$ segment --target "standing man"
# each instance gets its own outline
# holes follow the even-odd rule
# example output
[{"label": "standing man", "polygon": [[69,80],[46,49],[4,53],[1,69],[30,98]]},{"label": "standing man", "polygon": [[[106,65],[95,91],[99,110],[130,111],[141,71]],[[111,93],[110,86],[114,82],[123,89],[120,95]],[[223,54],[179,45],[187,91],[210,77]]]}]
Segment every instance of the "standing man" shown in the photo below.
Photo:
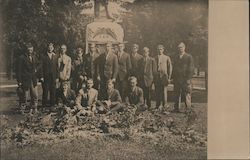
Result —
[{"label": "standing man", "polygon": [[159,110],[160,109],[166,105],[167,105],[167,87],[170,82],[172,74],[172,65],[171,60],[169,56],[164,55],[164,46],[160,44],[160,45],[157,46],[158,55],[155,58],[157,66],[157,74],[156,74],[154,79],[156,98],[156,106]]},{"label": "standing man", "polygon": [[27,47],[27,50],[25,54],[20,56],[17,71],[17,78],[18,86],[20,86],[24,92],[23,96],[21,99],[22,103],[26,106],[27,106],[27,99],[29,92],[30,94],[31,99],[30,104],[30,111],[31,115],[33,112],[33,108],[35,113],[37,112],[38,99],[37,82],[37,62],[38,60],[34,54],[34,49],[32,45],[33,44],[28,43],[26,47]]},{"label": "standing man", "polygon": [[78,91],[81,87],[82,86],[82,82],[85,80],[83,79],[87,80],[87,78],[83,76],[84,69],[83,67],[84,63],[82,62],[84,62],[84,58],[83,51],[82,47],[78,47],[76,53],[76,54],[73,60],[72,61],[72,88],[75,92],[79,92]]},{"label": "standing man", "polygon": [[118,89],[121,95],[123,102],[124,100],[125,92],[126,88],[128,85],[127,81],[129,74],[129,72],[131,68],[131,63],[129,54],[125,52],[124,51],[125,46],[124,43],[119,43],[118,47],[118,51],[117,55],[118,59],[118,70],[117,81],[116,86],[117,84],[117,89]]},{"label": "standing man", "polygon": [[139,52],[138,54],[139,46],[138,44],[133,44],[132,48],[132,52],[130,56],[131,62],[131,68],[130,75],[133,76],[138,77],[136,76],[140,73],[138,72],[139,70],[139,64],[138,62],[143,58],[141,54],[140,56]]},{"label": "standing man", "polygon": [[[54,106],[56,102],[56,83],[59,83],[58,61],[58,57],[54,52],[54,47],[52,43],[49,43],[48,48],[48,50],[46,54],[42,56],[42,60],[41,79],[43,91],[42,100],[42,105],[45,106]],[[50,98],[47,97],[49,96]]]},{"label": "standing man", "polygon": [[59,80],[60,82],[67,81],[69,80],[71,72],[71,58],[66,54],[67,48],[65,44],[64,44],[62,45],[61,46],[61,51],[59,55],[58,61],[59,75]]},{"label": "standing man", "polygon": [[144,47],[143,50],[143,57],[139,62],[139,73],[138,78],[140,87],[143,89],[144,97],[144,103],[147,104],[148,107],[151,107],[151,95],[150,91],[153,83],[154,76],[156,72],[156,66],[155,61],[153,58],[149,57],[149,49],[148,47]]},{"label": "standing man", "polygon": [[99,57],[99,53],[98,52],[95,44],[93,42],[90,46],[90,52],[85,55],[84,58],[84,73],[82,74],[88,78],[94,79],[93,80],[94,84],[93,88],[98,89],[99,87],[98,88],[97,73],[96,67],[97,63],[97,58]]},{"label": "standing man", "polygon": [[117,75],[118,71],[118,61],[117,56],[113,53],[112,49],[112,45],[111,43],[107,43],[106,45],[106,49],[105,53],[100,55],[98,59],[97,76],[98,81],[100,82],[100,86],[101,90],[100,89],[101,95],[99,96],[103,97],[105,93],[105,89],[107,81],[110,79],[116,82]]},{"label": "standing man", "polygon": [[185,101],[185,105],[186,109],[190,107],[191,107],[191,97],[192,85],[191,80],[194,72],[194,68],[193,59],[191,55],[185,52],[185,45],[182,41],[178,46],[179,53],[174,57],[173,66],[173,76],[174,88],[175,100],[174,111],[179,112],[180,106],[180,101],[183,100]]}]

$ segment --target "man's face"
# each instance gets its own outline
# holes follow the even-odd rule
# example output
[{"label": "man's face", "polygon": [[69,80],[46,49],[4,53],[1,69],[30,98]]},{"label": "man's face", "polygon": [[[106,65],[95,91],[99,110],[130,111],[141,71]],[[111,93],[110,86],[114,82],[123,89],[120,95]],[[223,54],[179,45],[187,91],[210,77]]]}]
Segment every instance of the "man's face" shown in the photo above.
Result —
[{"label": "man's face", "polygon": [[48,51],[51,53],[54,49],[55,48],[51,45],[48,46]]},{"label": "man's face", "polygon": [[78,48],[77,51],[77,55],[81,56],[83,53],[82,49],[80,48]]},{"label": "man's face", "polygon": [[138,51],[138,47],[137,46],[133,46],[132,49],[133,53],[137,53]]},{"label": "man's face", "polygon": [[106,48],[107,51],[111,51],[112,50],[112,46],[111,45],[107,45]]},{"label": "man's face", "polygon": [[121,53],[124,49],[125,48],[124,44],[119,44],[119,50]]},{"label": "man's face", "polygon": [[163,54],[164,50],[164,48],[158,47],[157,51],[158,49],[158,54],[161,54],[159,55]]},{"label": "man's face", "polygon": [[110,90],[114,88],[114,87],[113,83],[109,82],[107,85],[108,90]]},{"label": "man's face", "polygon": [[29,55],[33,53],[33,47],[29,47],[28,49],[27,47],[28,53]]},{"label": "man's face", "polygon": [[184,53],[185,51],[185,47],[183,46],[178,46],[179,53]]},{"label": "man's face", "polygon": [[68,88],[68,85],[67,84],[63,84],[63,89],[65,92]]},{"label": "man's face", "polygon": [[115,53],[118,53],[119,51],[119,46],[115,45],[114,48]]},{"label": "man's face", "polygon": [[138,82],[134,79],[133,78],[130,82],[131,87],[135,87],[137,83]]},{"label": "man's face", "polygon": [[93,81],[89,80],[87,82],[87,86],[89,89],[93,87]]},{"label": "man's face", "polygon": [[67,49],[65,45],[62,45],[61,47],[61,51],[64,55],[66,53]]},{"label": "man's face", "polygon": [[91,46],[90,49],[90,50],[93,54],[94,51],[95,53],[96,51],[97,50],[95,46]]}]

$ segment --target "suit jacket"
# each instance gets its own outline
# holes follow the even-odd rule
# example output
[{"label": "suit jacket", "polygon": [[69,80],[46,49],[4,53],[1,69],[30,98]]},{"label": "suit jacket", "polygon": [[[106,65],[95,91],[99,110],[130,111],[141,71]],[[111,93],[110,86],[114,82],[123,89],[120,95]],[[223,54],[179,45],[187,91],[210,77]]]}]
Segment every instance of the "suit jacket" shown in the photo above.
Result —
[{"label": "suit jacket", "polygon": [[161,55],[159,58],[158,54],[156,57],[155,55],[155,59],[157,67],[157,72],[155,73],[157,73],[155,77],[155,82],[159,82],[159,80],[162,84],[167,85],[168,85],[168,79],[172,77],[168,77],[172,75],[172,65],[170,57],[165,55]]},{"label": "suit jacket", "polygon": [[58,78],[59,78],[58,63],[58,56],[54,53],[52,53],[52,58],[50,59],[47,53],[46,54],[42,56],[42,63],[41,74],[41,78],[44,78],[45,82],[45,84],[47,80],[51,78],[53,82],[54,81]]},{"label": "suit jacket", "polygon": [[140,87],[136,86],[134,90],[129,89],[125,99],[125,102],[132,105],[142,105],[144,102],[143,91]]},{"label": "suit jacket", "polygon": [[20,56],[18,61],[17,76],[17,82],[22,84],[23,89],[27,90],[27,89],[31,87],[31,85],[32,83],[34,87],[35,86],[37,85],[37,61],[38,61],[35,55],[31,55],[32,60],[30,60],[29,56],[26,54]]},{"label": "suit jacket", "polygon": [[139,71],[138,82],[142,82],[143,83],[144,81],[144,85],[147,87],[150,87],[152,85],[154,78],[154,76],[156,72],[156,67],[155,60],[153,58],[149,57],[147,57],[146,62],[143,57],[139,62]]},{"label": "suit jacket", "polygon": [[131,68],[131,63],[129,54],[128,54],[124,52],[119,56],[119,52],[117,56],[118,56],[118,63],[119,67],[118,74],[118,78],[121,82],[122,81],[125,79],[127,80],[129,72],[130,72]]},{"label": "suit jacket", "polygon": [[67,106],[73,105],[70,103],[73,101],[75,101],[76,96],[74,91],[70,89],[67,90],[66,95],[64,95],[63,90],[61,87],[59,90],[58,88],[57,95],[57,105],[58,103],[62,103]]},{"label": "suit jacket", "polygon": [[84,75],[85,75],[89,78],[95,79],[96,77],[97,71],[96,66],[97,68],[96,64],[97,66],[97,60],[99,56],[99,54],[97,53],[89,53],[85,55],[84,58]]},{"label": "suit jacket", "polygon": [[78,55],[77,55],[73,58],[72,62],[71,75],[73,78],[79,78],[80,75],[83,75],[84,71],[84,56],[78,57]]},{"label": "suit jacket", "polygon": [[68,80],[70,78],[71,70],[71,58],[65,54],[66,55],[60,56],[62,55],[59,55],[58,60],[59,76],[60,79],[63,80]]},{"label": "suit jacket", "polygon": [[110,100],[112,102],[120,102],[121,104],[122,100],[119,92],[117,89],[114,89],[110,92],[107,91],[106,95],[105,96],[104,100]]},{"label": "suit jacket", "polygon": [[102,79],[111,79],[115,78],[115,79],[117,78],[118,68],[118,60],[116,55],[112,53],[108,53],[106,57],[106,54],[101,54],[98,59],[98,62],[97,73],[101,78]]},{"label": "suit jacket", "polygon": [[94,105],[97,101],[98,95],[98,91],[96,89],[92,88],[90,89],[80,89],[77,97],[76,98],[76,104],[80,104],[84,107],[90,106]]},{"label": "suit jacket", "polygon": [[173,63],[173,77],[174,83],[182,84],[187,82],[185,81],[191,80],[194,72],[194,65],[192,56],[190,54],[184,53],[184,54],[181,59],[179,55],[179,54],[174,56]]},{"label": "suit jacket", "polygon": [[134,57],[131,53],[130,57],[131,63],[131,68],[130,75],[133,76],[137,76],[139,72],[138,69],[139,71],[139,62],[143,57],[143,56],[137,53]]}]

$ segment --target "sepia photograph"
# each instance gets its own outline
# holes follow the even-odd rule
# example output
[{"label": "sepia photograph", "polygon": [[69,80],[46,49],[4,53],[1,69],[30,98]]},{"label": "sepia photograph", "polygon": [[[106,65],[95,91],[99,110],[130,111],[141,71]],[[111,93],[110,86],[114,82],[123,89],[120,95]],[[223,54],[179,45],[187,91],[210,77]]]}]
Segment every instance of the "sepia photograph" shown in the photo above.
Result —
[{"label": "sepia photograph", "polygon": [[208,58],[208,0],[35,0],[1,0],[0,5],[0,106],[0,136],[1,140],[0,153],[0,159],[5,160],[106,160],[150,160],[154,159],[165,160],[207,159],[207,140]]}]

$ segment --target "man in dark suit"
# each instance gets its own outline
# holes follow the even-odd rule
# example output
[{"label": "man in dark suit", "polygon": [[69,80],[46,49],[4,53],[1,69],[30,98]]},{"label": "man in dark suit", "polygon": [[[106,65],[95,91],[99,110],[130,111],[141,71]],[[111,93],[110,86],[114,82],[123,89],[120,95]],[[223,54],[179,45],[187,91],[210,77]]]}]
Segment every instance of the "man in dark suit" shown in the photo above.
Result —
[{"label": "man in dark suit", "polygon": [[17,74],[17,78],[18,86],[20,86],[24,92],[23,96],[21,99],[22,103],[26,106],[28,105],[27,102],[27,98],[30,91],[31,102],[30,100],[30,113],[33,114],[33,108],[36,113],[37,111],[38,100],[37,81],[37,65],[38,60],[34,54],[33,50],[34,50],[33,46],[30,43],[26,45],[27,49],[27,50],[25,54],[20,56],[18,61]]},{"label": "man in dark suit", "polygon": [[72,60],[72,65],[70,66],[72,66],[71,70],[72,70],[71,74],[72,82],[71,88],[76,92],[78,92],[81,87],[82,87],[82,83],[87,80],[86,74],[85,76],[84,73],[84,56],[82,47],[79,46],[76,51],[76,55],[74,56]]},{"label": "man in dark suit", "polygon": [[156,73],[156,66],[155,61],[153,58],[149,57],[149,49],[148,47],[144,47],[143,50],[143,57],[139,62],[139,73],[138,77],[139,85],[143,90],[144,95],[144,99],[145,105],[146,103],[148,107],[151,107],[151,95],[150,91],[153,83],[154,76]]},{"label": "man in dark suit", "polygon": [[107,88],[105,96],[102,101],[98,101],[97,106],[97,110],[99,113],[103,113],[108,112],[106,113],[110,114],[114,112],[121,111],[123,110],[122,100],[119,91],[114,88],[114,82],[112,80],[108,80],[107,83]]},{"label": "man in dark suit", "polygon": [[137,86],[137,78],[133,76],[132,75],[129,79],[130,86],[128,90],[125,98],[125,102],[127,105],[139,108],[143,106],[144,106],[144,102],[143,91],[140,87]]},{"label": "man in dark suit", "polygon": [[176,55],[173,60],[173,78],[174,86],[175,100],[174,111],[179,112],[180,104],[180,100],[184,100],[186,108],[191,107],[191,97],[192,85],[191,80],[194,72],[194,68],[193,59],[191,55],[185,52],[185,44],[183,43],[178,44],[179,54]]},{"label": "man in dark suit", "polygon": [[141,54],[140,56],[139,52],[138,54],[139,46],[138,44],[133,44],[132,48],[132,52],[130,56],[131,63],[131,67],[130,76],[134,76],[138,78],[137,75],[138,77],[139,71],[139,64],[138,62],[143,58]]},{"label": "man in dark suit", "polygon": [[[49,43],[47,53],[42,56],[42,65],[41,78],[43,90],[42,102],[43,106],[51,106],[55,105],[56,99],[56,83],[59,83],[59,79],[58,62],[58,57],[54,52],[54,47],[52,43]],[[47,97],[50,96],[50,98]]]},{"label": "man in dark suit", "polygon": [[100,95],[102,98],[105,93],[105,89],[107,80],[111,79],[115,82],[117,77],[118,71],[118,61],[117,57],[113,52],[112,48],[112,44],[110,43],[109,42],[106,46],[106,51],[105,53],[100,55],[98,59],[97,65],[97,78],[100,83],[100,89],[101,95]]},{"label": "man in dark suit", "polygon": [[126,88],[128,85],[127,81],[129,74],[129,72],[131,68],[131,63],[129,54],[125,52],[124,51],[125,46],[124,43],[119,43],[118,48],[119,46],[117,55],[118,59],[118,72],[116,84],[116,87],[119,91],[123,100],[124,100],[124,96]]},{"label": "man in dark suit", "polygon": [[74,91],[73,90],[69,88],[69,82],[65,82],[67,81],[63,82],[62,81],[62,86],[57,90],[56,99],[56,101],[58,105],[62,104],[67,106],[69,107],[73,107],[74,105],[76,96]]},{"label": "man in dark suit", "polygon": [[84,56],[84,73],[82,74],[88,78],[89,78],[93,79],[94,83],[94,84],[93,88],[98,89],[99,87],[98,88],[97,73],[97,60],[100,54],[98,52],[95,44],[93,42],[90,46],[90,52],[85,55]]},{"label": "man in dark suit", "polygon": [[170,82],[172,74],[172,65],[171,60],[169,56],[164,55],[164,47],[163,45],[159,45],[157,46],[158,54],[155,58],[157,66],[157,70],[156,74],[154,78],[155,89],[156,97],[156,107],[159,109],[163,108],[165,104],[166,106],[167,104],[167,91],[168,93],[167,87]]}]

